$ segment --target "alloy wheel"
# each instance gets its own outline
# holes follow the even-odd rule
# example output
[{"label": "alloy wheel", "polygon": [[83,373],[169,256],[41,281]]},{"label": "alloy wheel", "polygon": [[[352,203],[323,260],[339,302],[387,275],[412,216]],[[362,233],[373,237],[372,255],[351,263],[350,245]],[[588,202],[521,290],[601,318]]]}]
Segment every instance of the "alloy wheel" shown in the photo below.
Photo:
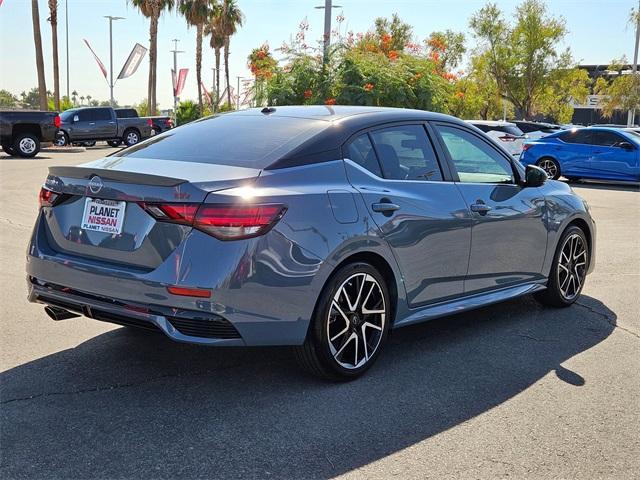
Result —
[{"label": "alloy wheel", "polygon": [[28,155],[33,153],[36,149],[37,147],[35,141],[31,138],[27,137],[22,139],[19,142],[19,148],[21,152]]},{"label": "alloy wheel", "polygon": [[127,135],[126,140],[128,145],[133,145],[137,143],[138,143],[139,139],[138,135],[134,132],[131,132]]},{"label": "alloy wheel", "polygon": [[336,362],[344,368],[352,370],[363,366],[371,359],[378,349],[384,331],[386,319],[386,306],[383,292],[381,287],[374,277],[367,273],[356,273],[345,280],[337,290],[332,300],[328,315],[327,328],[327,337],[331,354]]},{"label": "alloy wheel", "polygon": [[558,261],[558,267],[557,271],[558,279],[557,284],[559,287],[561,295],[567,300],[573,300],[580,292],[586,275],[587,265],[587,249],[583,238],[577,234],[573,234],[567,237],[561,249]]},{"label": "alloy wheel", "polygon": [[538,166],[542,168],[547,174],[548,178],[552,179],[556,178],[558,172],[558,168],[556,164],[553,160],[549,159],[544,159],[539,162]]}]

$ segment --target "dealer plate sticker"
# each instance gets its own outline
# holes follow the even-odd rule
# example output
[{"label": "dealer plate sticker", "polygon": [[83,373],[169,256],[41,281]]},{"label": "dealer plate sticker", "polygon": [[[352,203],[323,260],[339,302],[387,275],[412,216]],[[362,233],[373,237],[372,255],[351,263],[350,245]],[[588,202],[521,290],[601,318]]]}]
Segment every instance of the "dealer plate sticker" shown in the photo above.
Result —
[{"label": "dealer plate sticker", "polygon": [[126,202],[102,199],[86,198],[81,229],[112,234],[121,234],[124,219]]}]

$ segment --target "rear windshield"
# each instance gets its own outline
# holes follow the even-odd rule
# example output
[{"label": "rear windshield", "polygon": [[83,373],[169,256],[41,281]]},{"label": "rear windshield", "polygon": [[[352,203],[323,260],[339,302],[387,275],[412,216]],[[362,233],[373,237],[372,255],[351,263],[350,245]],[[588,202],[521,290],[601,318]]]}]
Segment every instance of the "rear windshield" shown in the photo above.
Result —
[{"label": "rear windshield", "polygon": [[137,118],[138,114],[136,110],[134,109],[117,109],[115,110],[117,118]]},{"label": "rear windshield", "polygon": [[218,164],[263,169],[329,126],[330,122],[300,118],[259,115],[237,114],[226,114],[207,118],[173,129],[113,155],[141,158],[175,160],[179,161]]}]

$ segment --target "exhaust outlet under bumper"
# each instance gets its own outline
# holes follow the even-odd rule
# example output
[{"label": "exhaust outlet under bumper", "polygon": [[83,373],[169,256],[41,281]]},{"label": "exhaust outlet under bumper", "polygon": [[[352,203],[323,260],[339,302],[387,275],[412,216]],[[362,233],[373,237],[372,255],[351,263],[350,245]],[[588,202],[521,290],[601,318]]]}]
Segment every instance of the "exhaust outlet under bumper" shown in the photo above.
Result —
[{"label": "exhaust outlet under bumper", "polygon": [[49,306],[45,306],[44,309],[48,316],[54,320],[59,321],[79,317],[80,315],[69,311],[59,307]]}]

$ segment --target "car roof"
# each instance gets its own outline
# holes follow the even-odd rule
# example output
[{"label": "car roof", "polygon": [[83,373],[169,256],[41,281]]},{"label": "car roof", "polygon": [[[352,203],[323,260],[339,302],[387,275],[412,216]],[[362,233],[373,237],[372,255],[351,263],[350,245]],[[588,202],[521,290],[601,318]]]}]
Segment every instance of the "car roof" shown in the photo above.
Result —
[{"label": "car roof", "polygon": [[465,122],[474,125],[498,126],[509,126],[516,127],[516,124],[514,123],[509,122],[500,120],[496,121],[486,120],[465,120]]}]

